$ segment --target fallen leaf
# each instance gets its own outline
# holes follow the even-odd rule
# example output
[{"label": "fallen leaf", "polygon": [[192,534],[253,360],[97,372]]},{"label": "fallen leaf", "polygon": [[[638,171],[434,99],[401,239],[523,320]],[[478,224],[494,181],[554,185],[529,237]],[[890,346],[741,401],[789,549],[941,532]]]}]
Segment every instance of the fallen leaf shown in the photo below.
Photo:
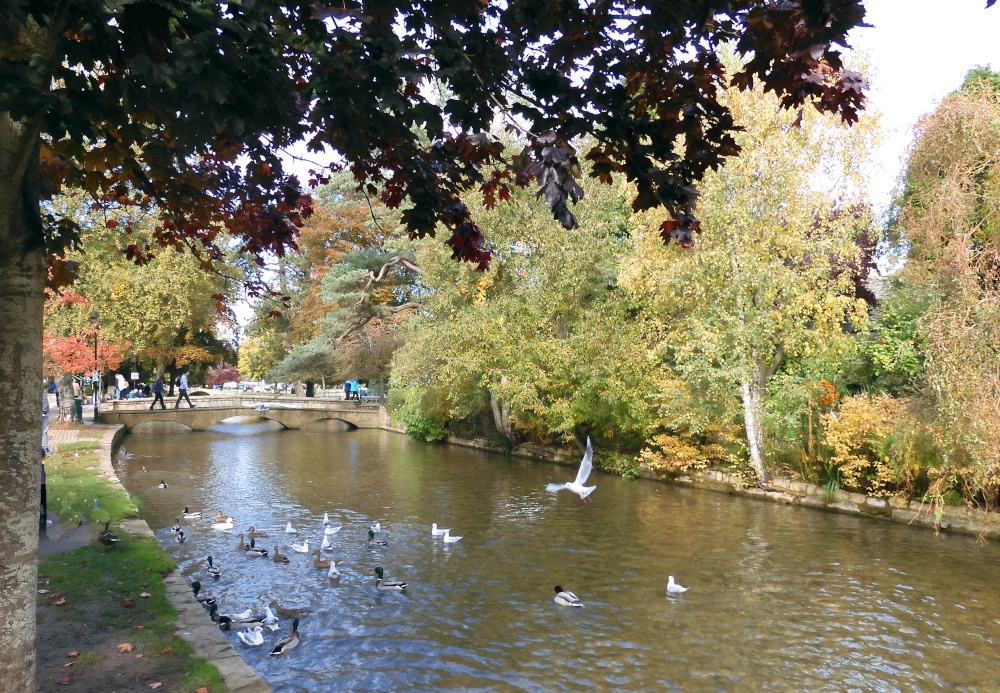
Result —
[{"label": "fallen leaf", "polygon": [[194,692],[197,693],[210,693],[209,688],[205,687],[201,687]]},{"label": "fallen leaf", "polygon": [[59,593],[52,593],[47,597],[50,599],[57,599],[62,598],[62,595]]},{"label": "fallen leaf", "polygon": [[166,647],[161,650],[161,655],[165,655],[170,653],[172,648],[170,647]]},{"label": "fallen leaf", "polygon": [[49,594],[50,591],[46,589],[38,589],[37,592],[39,594],[43,594],[41,595],[48,594]]},{"label": "fallen leaf", "polygon": [[162,686],[162,682],[151,682],[147,684],[151,689],[156,689]]},{"label": "fallen leaf", "polygon": [[123,643],[118,645],[118,650],[123,653],[132,651],[133,647],[130,643]]},{"label": "fallen leaf", "polygon": [[64,598],[60,598],[60,599],[52,603],[56,606],[62,606],[66,604],[67,600]]},{"label": "fallen leaf", "polygon": [[80,652],[78,651],[72,651],[67,653],[67,656],[73,658],[79,656]]},{"label": "fallen leaf", "polygon": [[144,658],[144,655],[142,654],[136,654],[136,658]]},{"label": "fallen leaf", "polygon": [[147,627],[144,625],[139,624],[141,625],[135,625],[135,629],[139,630],[143,630]]},{"label": "fallen leaf", "polygon": [[70,674],[67,673],[61,677],[55,679],[55,683],[59,685],[68,685],[70,682]]},{"label": "fallen leaf", "polygon": [[135,606],[135,603],[133,599],[129,597],[125,597],[121,602],[122,607],[130,608]]},{"label": "fallen leaf", "polygon": [[75,665],[75,662],[71,661],[66,663],[62,666],[66,667],[70,667]]},{"label": "fallen leaf", "polygon": [[151,594],[146,592],[139,593],[141,598],[147,598],[151,596]]}]

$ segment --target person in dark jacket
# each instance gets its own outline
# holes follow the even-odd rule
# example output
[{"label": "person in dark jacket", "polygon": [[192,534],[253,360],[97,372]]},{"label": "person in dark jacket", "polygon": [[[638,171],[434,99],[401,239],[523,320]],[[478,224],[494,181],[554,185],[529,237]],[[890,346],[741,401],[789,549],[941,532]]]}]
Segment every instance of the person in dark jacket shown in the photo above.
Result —
[{"label": "person in dark jacket", "polygon": [[154,400],[148,409],[152,410],[157,402],[157,401],[161,404],[161,409],[166,409],[163,397],[163,394],[165,383],[164,379],[162,375],[157,377],[152,386],[151,390],[154,395]]}]

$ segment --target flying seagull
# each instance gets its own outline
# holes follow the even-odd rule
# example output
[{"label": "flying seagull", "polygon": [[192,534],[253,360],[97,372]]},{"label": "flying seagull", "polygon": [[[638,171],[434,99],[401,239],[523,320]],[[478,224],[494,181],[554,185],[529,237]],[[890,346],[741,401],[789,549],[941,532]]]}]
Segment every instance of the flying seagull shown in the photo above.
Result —
[{"label": "flying seagull", "polygon": [[569,490],[579,495],[582,500],[586,502],[591,493],[596,489],[596,485],[587,487],[585,484],[592,470],[593,451],[589,435],[587,441],[586,451],[582,459],[576,479],[572,482],[560,483],[550,483],[546,486],[546,490],[554,493],[564,489]]}]

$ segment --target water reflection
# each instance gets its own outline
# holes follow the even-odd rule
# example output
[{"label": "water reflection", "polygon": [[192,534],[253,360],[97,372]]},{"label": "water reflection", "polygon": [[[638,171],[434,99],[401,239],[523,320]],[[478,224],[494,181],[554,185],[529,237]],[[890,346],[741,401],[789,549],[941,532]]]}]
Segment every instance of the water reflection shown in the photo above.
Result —
[{"label": "water reflection", "polygon": [[[545,493],[544,484],[565,477],[567,468],[507,459],[466,449],[427,445],[384,431],[294,432],[241,423],[202,433],[130,436],[126,444],[133,456],[118,462],[124,483],[142,501],[143,513],[189,580],[199,577],[231,612],[272,602],[313,612],[301,620],[302,644],[288,657],[268,658],[269,645],[289,631],[289,619],[258,648],[248,649],[230,635],[243,657],[278,691],[828,690],[1000,690],[1000,676],[994,666],[1000,599],[991,577],[1000,565],[995,545],[898,526],[597,474],[593,505],[585,506],[574,495]],[[312,557],[290,551],[289,521],[314,549],[323,540],[323,512],[341,528],[324,557],[341,561],[338,581],[312,566]],[[290,565],[249,558],[236,549],[235,535],[251,525],[270,534],[256,543],[290,556]],[[183,546],[173,542],[168,529],[185,505],[209,511],[203,520],[180,520],[189,538]],[[376,565],[410,585],[406,593],[378,593],[371,573]],[[551,602],[555,583],[579,594],[587,608],[566,610]],[[465,537],[450,546],[429,535],[432,521]],[[237,518],[234,533],[211,530],[216,509]],[[380,520],[388,547],[368,548],[365,531]],[[676,600],[664,595],[667,574],[693,589]],[[205,558],[212,553],[223,572],[220,580],[205,582]]]}]

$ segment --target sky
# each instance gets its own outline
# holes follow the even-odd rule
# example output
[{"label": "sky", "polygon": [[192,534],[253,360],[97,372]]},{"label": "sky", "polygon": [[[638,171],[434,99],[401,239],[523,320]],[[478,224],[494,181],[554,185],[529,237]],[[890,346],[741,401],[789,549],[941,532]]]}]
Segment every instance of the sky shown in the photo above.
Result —
[{"label": "sky", "polygon": [[856,29],[850,35],[852,47],[866,56],[871,65],[869,105],[881,113],[887,132],[884,146],[875,155],[882,167],[872,188],[873,200],[880,206],[887,205],[895,182],[902,169],[906,149],[911,140],[912,128],[922,115],[933,110],[940,100],[959,87],[967,71],[977,65],[990,66],[1000,71],[1000,4],[988,9],[984,0],[866,0],[866,22],[873,27]]}]

